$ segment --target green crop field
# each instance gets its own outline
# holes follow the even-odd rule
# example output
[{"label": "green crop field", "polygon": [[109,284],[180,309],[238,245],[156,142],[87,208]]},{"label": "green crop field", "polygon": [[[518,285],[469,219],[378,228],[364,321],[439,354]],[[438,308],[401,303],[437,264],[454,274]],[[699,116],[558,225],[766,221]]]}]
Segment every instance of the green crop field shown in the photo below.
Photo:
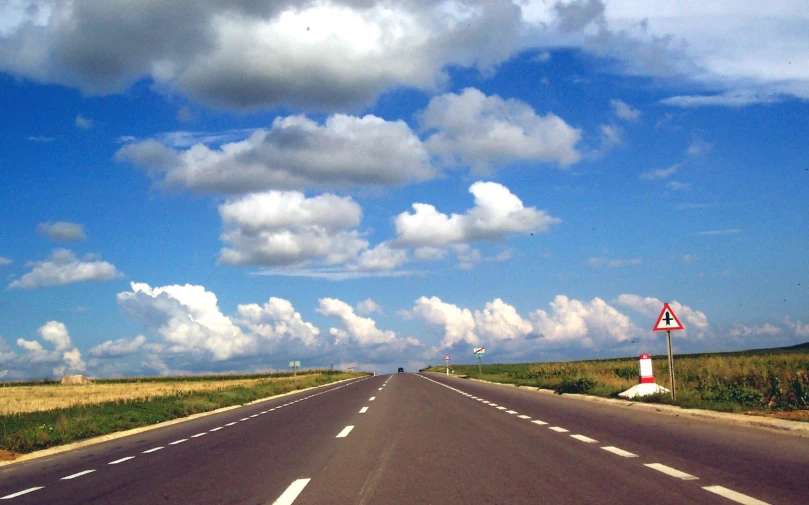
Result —
[{"label": "green crop field", "polygon": [[[645,397],[641,401],[668,403],[688,408],[700,408],[732,412],[744,412],[790,419],[809,421],[809,343],[788,348],[755,350],[735,352],[676,355],[674,364],[677,400],[673,402],[668,394]],[[638,358],[612,359],[546,363],[507,364],[484,364],[480,376],[477,364],[451,366],[455,374],[496,382],[551,389],[559,393],[580,393],[608,397],[612,397],[638,383]],[[655,379],[657,383],[669,387],[669,369],[667,356],[652,356]],[[445,366],[431,366],[426,371],[445,372]]]}]

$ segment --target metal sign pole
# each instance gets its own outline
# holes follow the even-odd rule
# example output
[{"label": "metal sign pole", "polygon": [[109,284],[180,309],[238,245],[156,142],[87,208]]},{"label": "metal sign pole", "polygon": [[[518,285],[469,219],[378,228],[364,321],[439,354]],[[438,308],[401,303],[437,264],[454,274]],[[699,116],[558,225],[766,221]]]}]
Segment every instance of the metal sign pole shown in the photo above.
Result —
[{"label": "metal sign pole", "polygon": [[449,365],[448,367],[449,360],[445,360],[446,362],[446,374],[448,377],[449,373]]},{"label": "metal sign pole", "polygon": [[482,359],[480,354],[478,355],[479,365],[479,378],[482,378],[482,365],[481,363]]},{"label": "metal sign pole", "polygon": [[671,397],[673,401],[676,399],[675,387],[674,368],[674,363],[672,350],[671,337],[671,330],[666,332],[667,337],[668,355],[670,377]]}]

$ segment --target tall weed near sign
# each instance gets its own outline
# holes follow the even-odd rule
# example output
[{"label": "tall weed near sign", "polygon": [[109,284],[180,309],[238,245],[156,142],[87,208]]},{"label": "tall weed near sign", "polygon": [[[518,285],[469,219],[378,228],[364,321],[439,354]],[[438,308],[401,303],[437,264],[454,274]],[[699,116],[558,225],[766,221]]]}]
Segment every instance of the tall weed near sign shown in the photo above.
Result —
[{"label": "tall weed near sign", "polygon": [[[679,396],[675,402],[665,395],[657,395],[639,400],[644,401],[671,403],[685,407],[737,412],[746,411],[774,414],[792,412],[788,417],[809,420],[809,345],[806,349],[745,351],[736,353],[681,355],[676,356],[675,377]],[[638,383],[639,370],[637,357],[616,359],[567,362],[483,365],[483,380],[552,389],[561,394],[574,392],[612,397]],[[668,360],[666,356],[653,356],[653,367],[657,384],[668,386]],[[478,378],[478,365],[460,365],[453,366],[456,375],[462,374]],[[439,367],[434,367],[433,371],[440,371]]]}]

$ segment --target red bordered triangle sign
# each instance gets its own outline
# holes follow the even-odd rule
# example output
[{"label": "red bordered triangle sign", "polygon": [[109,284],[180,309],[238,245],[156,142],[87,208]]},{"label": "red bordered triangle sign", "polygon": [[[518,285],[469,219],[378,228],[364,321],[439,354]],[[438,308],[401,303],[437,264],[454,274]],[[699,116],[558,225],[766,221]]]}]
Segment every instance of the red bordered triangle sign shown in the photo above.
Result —
[{"label": "red bordered triangle sign", "polygon": [[683,326],[667,302],[666,304],[665,302],[662,310],[652,331],[661,331],[684,330]]}]

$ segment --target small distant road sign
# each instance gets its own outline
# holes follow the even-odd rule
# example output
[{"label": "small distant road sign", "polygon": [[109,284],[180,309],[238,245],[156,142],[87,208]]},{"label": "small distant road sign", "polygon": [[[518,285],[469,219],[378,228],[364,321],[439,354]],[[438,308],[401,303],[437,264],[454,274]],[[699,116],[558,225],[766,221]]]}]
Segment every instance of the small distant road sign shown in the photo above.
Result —
[{"label": "small distant road sign", "polygon": [[683,326],[667,302],[666,304],[665,302],[662,310],[652,331],[663,331],[684,330]]},{"label": "small distant road sign", "polygon": [[290,361],[289,363],[289,367],[292,368],[300,368],[300,361]]},{"label": "small distant road sign", "polygon": [[485,352],[485,348],[483,347],[479,348],[475,348],[473,352],[473,354],[482,354]]},{"label": "small distant road sign", "polygon": [[445,361],[447,361],[451,358],[450,357],[447,353],[444,357]]}]

